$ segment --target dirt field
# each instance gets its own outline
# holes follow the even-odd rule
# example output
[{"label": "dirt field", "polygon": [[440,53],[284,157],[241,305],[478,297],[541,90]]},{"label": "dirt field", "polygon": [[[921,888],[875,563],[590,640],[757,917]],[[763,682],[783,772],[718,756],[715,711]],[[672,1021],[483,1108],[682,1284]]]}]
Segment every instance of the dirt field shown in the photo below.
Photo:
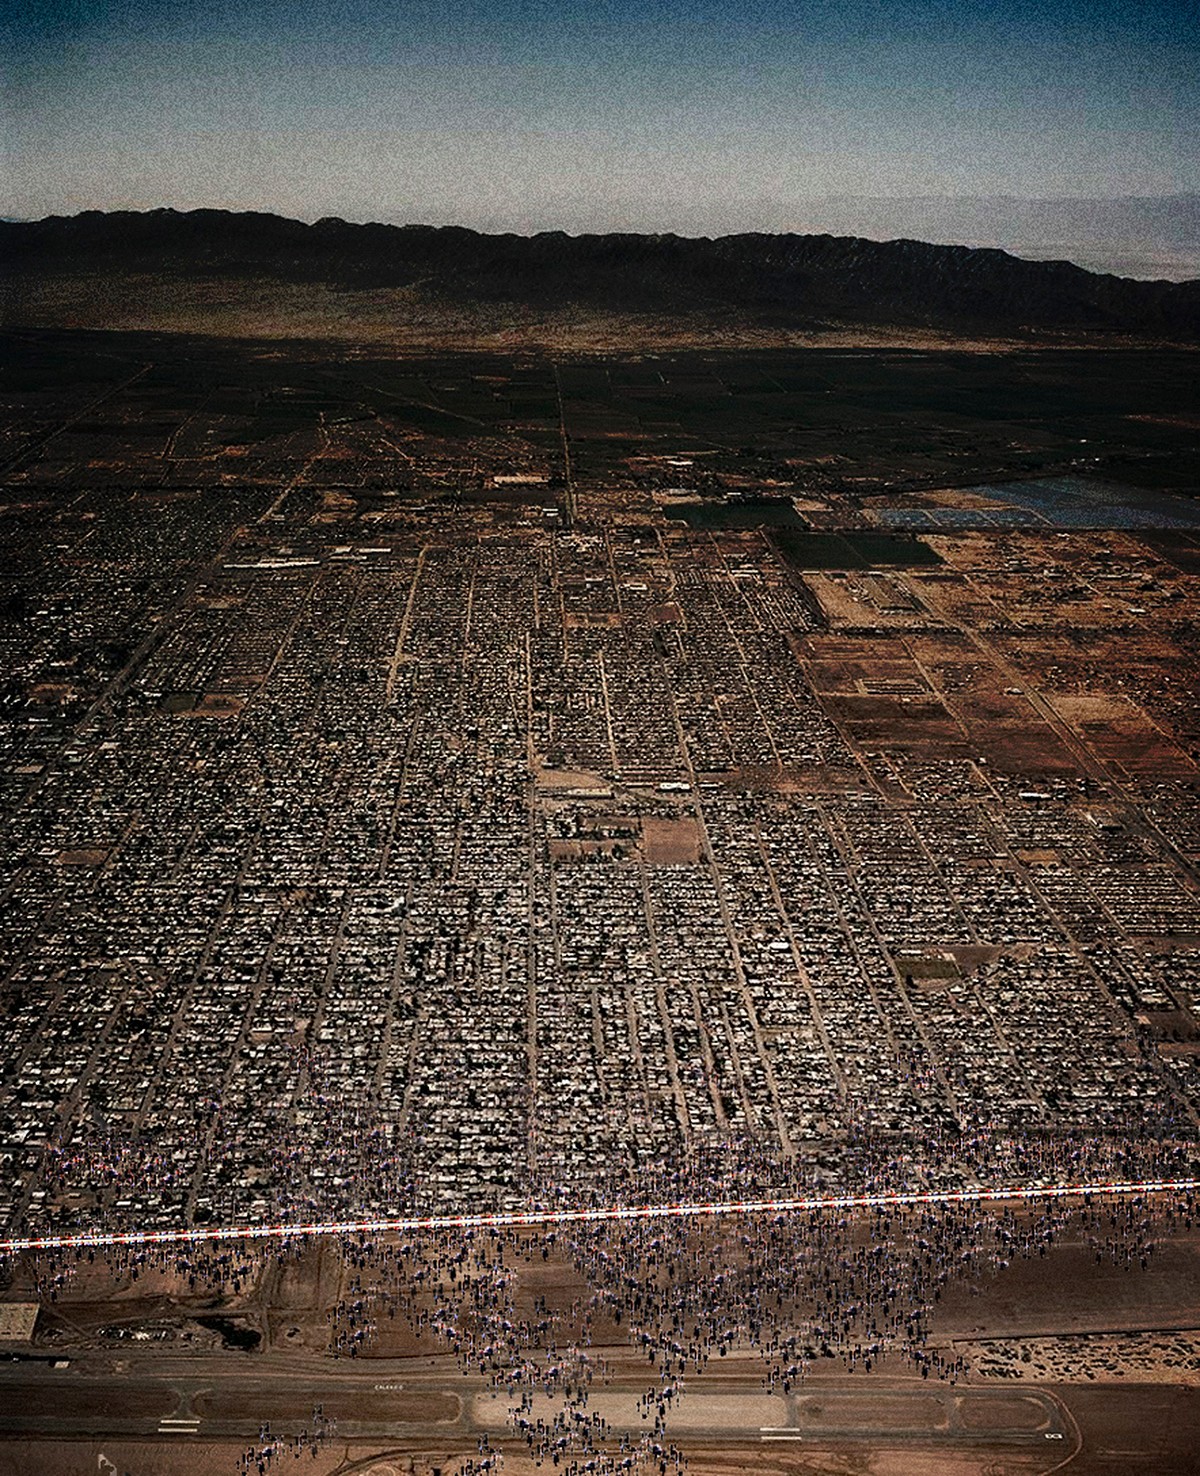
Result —
[{"label": "dirt field", "polygon": [[1085,696],[1056,695],[1050,700],[1055,711],[1083,739],[1102,762],[1111,768],[1117,766],[1130,775],[1148,774],[1185,777],[1195,773],[1195,765],[1177,743],[1173,741],[1127,698],[1113,695]]},{"label": "dirt field", "polygon": [[677,819],[645,817],[642,822],[643,850],[646,860],[653,864],[668,865],[695,864],[700,858],[701,837],[695,820],[684,818]]},{"label": "dirt field", "polygon": [[903,634],[881,630],[879,638],[829,634],[794,639],[794,648],[827,713],[852,743],[869,749],[879,747],[930,757],[981,757],[997,768],[1027,773],[1076,772],[1079,763],[1024,692],[1014,689],[1011,678],[983,653],[952,632],[924,630]]},{"label": "dirt field", "polygon": [[1110,1385],[1091,1388],[1057,1388],[1054,1392],[1064,1400],[1082,1436],[1082,1450],[1064,1469],[1072,1476],[1179,1476],[1195,1476],[1200,1469],[1200,1400],[1195,1389],[1153,1387],[1141,1385],[1120,1388]]},{"label": "dirt field", "polygon": [[1008,1378],[1039,1383],[1050,1381],[1081,1384],[1125,1382],[1154,1383],[1194,1386],[1200,1384],[1200,1336],[1190,1331],[1111,1334],[1098,1333],[1046,1338],[993,1339],[971,1343],[956,1343],[956,1350],[966,1354],[975,1377]]},{"label": "dirt field", "polygon": [[1146,1328],[1200,1328],[1200,1245],[1193,1239],[1179,1239],[1158,1244],[1148,1269],[1123,1269],[1106,1260],[1097,1263],[1095,1254],[1082,1245],[1057,1246],[1045,1259],[1018,1260],[995,1276],[949,1287],[935,1310],[933,1329],[935,1338],[1024,1335]]}]

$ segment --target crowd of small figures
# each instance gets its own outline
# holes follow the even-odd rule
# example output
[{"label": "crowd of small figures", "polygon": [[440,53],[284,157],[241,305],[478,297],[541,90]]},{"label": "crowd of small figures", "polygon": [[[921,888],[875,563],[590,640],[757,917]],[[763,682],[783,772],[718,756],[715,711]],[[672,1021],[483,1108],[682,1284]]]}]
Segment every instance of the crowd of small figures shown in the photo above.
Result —
[{"label": "crowd of small figures", "polygon": [[325,1415],[322,1404],[314,1404],[309,1425],[287,1435],[273,1435],[269,1421],[260,1426],[257,1442],[239,1456],[236,1468],[237,1476],[265,1476],[268,1471],[280,1468],[289,1456],[299,1460],[306,1455],[315,1457],[335,1440],[337,1433],[337,1421]]},{"label": "crowd of small figures", "polygon": [[[870,1372],[885,1356],[893,1369],[904,1359],[920,1377],[955,1381],[965,1373],[964,1360],[927,1346],[931,1313],[949,1285],[990,1275],[1020,1258],[1044,1257],[1057,1241],[1082,1242],[1118,1266],[1147,1268],[1157,1240],[1200,1224],[1200,1204],[1193,1195],[1093,1195],[1015,1204],[943,1203],[879,1209],[758,1213],[718,1220],[661,1219],[413,1234],[346,1241],[341,1248],[348,1275],[332,1317],[330,1348],[335,1357],[369,1356],[381,1325],[402,1319],[453,1354],[464,1374],[481,1379],[507,1404],[510,1439],[523,1442],[534,1462],[569,1476],[680,1472],[686,1457],[668,1438],[668,1420],[688,1381],[731,1355],[762,1359],[764,1388],[791,1394],[812,1369]],[[958,1145],[975,1181],[1007,1184],[1072,1183],[1195,1177],[1195,1142],[1049,1138],[976,1140]],[[781,1183],[781,1164],[746,1146],[699,1154],[650,1183],[605,1185],[614,1203],[750,1198]],[[160,1257],[195,1291],[215,1287],[236,1291],[253,1286],[267,1256],[300,1256],[306,1247],[300,1239],[269,1251],[218,1246],[178,1252],[130,1251],[125,1268],[131,1276]],[[623,1340],[647,1363],[648,1387],[637,1405],[645,1428],[638,1436],[614,1430],[588,1405],[613,1371],[598,1351]],[[238,1469],[263,1476],[330,1441],[335,1427],[316,1410],[306,1430],[283,1438],[265,1429]],[[859,1145],[855,1181],[881,1193],[922,1173],[920,1160],[892,1145]],[[587,1291],[560,1307],[522,1288],[522,1272],[537,1264],[567,1265]],[[70,1259],[38,1258],[44,1297],[53,1302],[72,1271]],[[458,1463],[459,1476],[479,1476],[502,1465],[502,1452],[483,1438],[477,1454]],[[847,1193],[845,1179],[823,1190]]]}]

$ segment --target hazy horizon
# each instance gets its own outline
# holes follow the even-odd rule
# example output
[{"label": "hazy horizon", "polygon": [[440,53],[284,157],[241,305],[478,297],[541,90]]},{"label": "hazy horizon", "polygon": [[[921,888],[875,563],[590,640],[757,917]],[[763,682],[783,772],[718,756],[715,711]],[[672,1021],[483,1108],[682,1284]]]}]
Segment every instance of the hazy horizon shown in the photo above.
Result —
[{"label": "hazy horizon", "polygon": [[[994,0],[986,6],[969,0],[848,0],[835,11],[815,0],[660,0],[651,8],[626,0],[510,0],[504,7],[464,0],[452,11],[432,0],[335,0],[321,7],[267,0],[183,8],[157,0],[45,0],[14,12],[3,31],[4,160],[0,167],[0,213],[25,219],[95,209],[174,207],[270,211],[294,218],[416,220],[490,230],[733,232],[826,229],[878,235],[915,233],[899,200],[1155,200],[1200,192],[1200,11],[1168,0]],[[962,205],[934,212],[921,237],[1067,256],[1089,266],[1187,275],[1200,269],[1200,246],[1158,223],[1006,222]]]},{"label": "hazy horizon", "polygon": [[321,8],[263,0],[182,9],[157,0],[45,0],[15,12],[5,28],[6,212],[31,216],[151,202],[355,216],[418,202],[471,224],[569,199],[599,210],[627,201],[811,198],[815,196],[1016,195],[1027,197],[1155,195],[1200,190],[1200,20],[1193,8],[1159,0],[1070,4],[1065,0],[996,0],[987,6],[941,0],[849,0],[835,12],[813,0],[746,0],[734,9],[709,0],[662,0],[650,9],[626,0],[512,0],[503,7],[465,0],[451,12],[433,0],[338,0]]}]

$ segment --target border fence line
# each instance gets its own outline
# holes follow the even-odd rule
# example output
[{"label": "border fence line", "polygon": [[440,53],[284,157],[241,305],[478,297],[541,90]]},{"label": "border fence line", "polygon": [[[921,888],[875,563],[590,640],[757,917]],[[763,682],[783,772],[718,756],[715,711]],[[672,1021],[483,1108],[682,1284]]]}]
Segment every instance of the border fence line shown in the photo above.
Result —
[{"label": "border fence line", "polygon": [[1028,1202],[1072,1198],[1112,1198],[1142,1195],[1184,1195],[1200,1189],[1200,1178],[1089,1182],[949,1190],[909,1191],[621,1206],[608,1206],[573,1209],[534,1208],[527,1210],[442,1215],[382,1217],[300,1223],[285,1222],[147,1230],[80,1232],[0,1239],[0,1256],[29,1251],[170,1246],[409,1233],[423,1231],[530,1228],[668,1219],[701,1219],[743,1215],[779,1215],[865,1209],[903,1209],[916,1206],[963,1204],[1005,1201]]}]

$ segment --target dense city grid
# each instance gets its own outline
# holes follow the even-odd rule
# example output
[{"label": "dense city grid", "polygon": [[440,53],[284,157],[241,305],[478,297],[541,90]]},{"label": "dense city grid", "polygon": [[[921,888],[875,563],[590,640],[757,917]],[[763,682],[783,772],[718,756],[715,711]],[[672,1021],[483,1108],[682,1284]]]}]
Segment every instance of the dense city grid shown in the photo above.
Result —
[{"label": "dense city grid", "polygon": [[[0,1341],[40,1351],[2,1370],[10,1432],[88,1434],[100,1393],[109,1433],[224,1442],[212,1468],[264,1473],[303,1454],[333,1470],[338,1437],[413,1441],[412,1471],[560,1468],[565,1474],[680,1471],[688,1442],[876,1438],[880,1387],[900,1440],[1026,1444],[1081,1435],[1047,1381],[1192,1379],[1200,1347],[1191,1322],[1200,1092],[1200,682],[1196,681],[1200,512],[1185,496],[1193,453],[1172,356],[1119,357],[800,354],[574,362],[480,357],[413,363],[111,336],[18,343],[3,430],[0,789],[7,834],[0,871]],[[1001,1294],[1035,1308],[1042,1336],[992,1337]],[[1032,1380],[1002,1408],[993,1381]]]},{"label": "dense city grid", "polygon": [[[355,493],[326,439],[272,486],[188,488],[91,485],[23,467],[10,490],[7,793],[3,1224],[37,1233],[64,1226],[174,1225],[519,1207],[539,1185],[579,1193],[617,1165],[657,1164],[699,1142],[749,1138],[787,1154],[832,1152],[849,1131],[938,1139],[950,1132],[1191,1133],[1200,1094],[1193,1009],[1200,987],[1195,697],[1175,637],[1195,618],[1195,579],[1129,533],[970,530],[934,535],[872,570],[804,569],[792,529],[739,527],[743,493],[687,487],[693,458],[665,458],[673,489],[640,457],[630,489],[564,485],[554,454],[471,443],[473,500]],[[871,512],[831,495],[823,516],[869,529]]]}]

